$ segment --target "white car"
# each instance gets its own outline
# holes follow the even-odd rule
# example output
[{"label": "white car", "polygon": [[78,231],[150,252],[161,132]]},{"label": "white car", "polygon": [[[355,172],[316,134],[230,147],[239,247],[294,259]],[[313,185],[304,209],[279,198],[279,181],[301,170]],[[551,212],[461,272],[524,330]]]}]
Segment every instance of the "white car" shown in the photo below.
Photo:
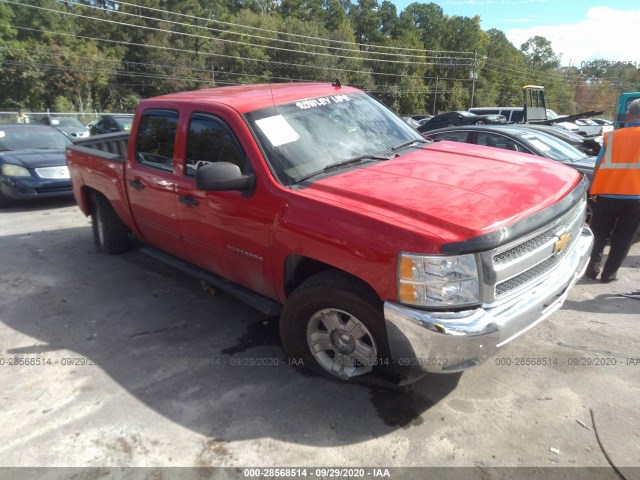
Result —
[{"label": "white car", "polygon": [[575,133],[579,133],[579,128],[575,123],[569,122],[559,122],[552,124],[553,125],[551,126]]},{"label": "white car", "polygon": [[574,123],[577,125],[580,133],[586,136],[597,136],[603,134],[603,126],[599,124],[593,120],[588,118],[583,118],[579,119],[576,119]]}]

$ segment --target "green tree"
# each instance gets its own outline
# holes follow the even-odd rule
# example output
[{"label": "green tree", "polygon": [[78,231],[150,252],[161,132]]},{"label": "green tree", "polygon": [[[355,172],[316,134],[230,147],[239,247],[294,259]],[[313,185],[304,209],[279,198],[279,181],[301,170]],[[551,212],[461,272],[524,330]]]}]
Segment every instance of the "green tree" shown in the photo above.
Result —
[{"label": "green tree", "polygon": [[550,41],[541,36],[534,36],[521,45],[520,50],[527,56],[529,67],[533,69],[547,70],[559,68],[560,64],[559,56],[554,52]]}]

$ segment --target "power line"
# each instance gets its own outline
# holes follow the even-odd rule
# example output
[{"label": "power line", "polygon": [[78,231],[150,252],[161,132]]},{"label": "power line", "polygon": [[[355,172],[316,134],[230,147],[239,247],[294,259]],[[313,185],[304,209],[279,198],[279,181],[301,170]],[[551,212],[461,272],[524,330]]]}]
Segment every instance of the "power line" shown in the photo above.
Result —
[{"label": "power line", "polygon": [[[350,60],[390,63],[412,65],[441,65],[441,62],[408,61],[404,60],[375,59],[364,57],[356,57],[341,55],[337,55],[324,52],[308,52],[308,51],[277,47],[270,45],[261,45],[235,40],[227,39],[216,37],[211,37],[183,32],[174,31],[160,28],[133,24],[107,19],[102,19],[94,17],[37,6],[24,4],[9,0],[3,0],[5,3],[12,4],[69,16],[113,24],[175,35],[180,35],[192,38],[196,38],[210,40],[214,40],[225,43],[236,44],[292,53],[320,56]],[[142,16],[142,18],[158,21],[167,21],[149,17]],[[456,60],[468,60],[464,59],[453,58]],[[192,24],[187,26],[195,28]],[[444,60],[449,60],[445,57]],[[273,41],[275,39],[268,39]]]},{"label": "power line", "polygon": [[153,11],[163,13],[172,13],[173,15],[231,26],[272,33],[284,35],[297,38],[301,38],[342,44],[355,45],[359,47],[374,48],[396,50],[424,52],[447,53],[455,53],[473,55],[473,52],[460,51],[442,50],[415,49],[411,48],[401,47],[385,46],[336,40],[285,32],[280,32],[264,28],[238,24],[230,22],[184,14],[176,12],[167,12],[166,10],[133,4],[127,2],[119,1],[119,4]]},{"label": "power line", "polygon": [[[306,43],[301,43],[300,41],[286,40],[279,38],[266,37],[239,32],[208,27],[180,22],[161,18],[145,16],[138,14],[129,13],[119,9],[111,11],[114,13],[131,17],[161,22],[219,33],[230,34],[247,37],[296,45],[297,46],[306,46],[316,48],[353,52],[356,45],[354,42],[344,42],[353,48],[335,47],[331,46]],[[437,55],[424,55],[425,50],[419,49],[406,49],[417,52],[417,53],[408,54],[367,51],[368,54],[389,56],[396,57],[414,57],[418,54],[427,58],[448,59],[453,57],[446,56],[444,58],[440,53],[459,53],[457,52],[446,52],[442,51]],[[8,0],[3,0],[8,3],[35,8],[40,8],[48,11],[97,20],[103,20],[97,17],[91,17],[58,10],[39,7]],[[76,4],[77,6],[102,11],[101,7],[83,4]],[[175,12],[171,12],[166,10],[157,10],[165,14],[178,15],[182,15]],[[286,35],[286,32],[268,31],[280,35]],[[326,41],[335,41],[333,40],[320,39],[319,37],[306,37]],[[196,17],[196,19],[208,21],[213,21],[213,20]],[[149,7],[136,6],[136,8],[143,8],[147,9]],[[246,28],[246,26],[238,25],[239,27]],[[355,49],[360,53],[363,51]],[[316,53],[314,52],[305,52],[308,53]],[[383,59],[374,59],[377,60],[385,60]]]},{"label": "power line", "polygon": [[[355,70],[338,67],[334,67],[313,65],[308,65],[277,61],[252,58],[244,58],[218,53],[198,52],[188,51],[199,56],[203,56],[211,58],[225,58],[238,61],[255,62],[265,64],[272,66],[293,67],[307,68],[311,69],[360,74],[365,74],[394,77],[409,77],[412,75],[407,75],[382,72],[376,72],[368,70]],[[124,41],[92,37],[40,29],[10,25],[11,28],[27,31],[44,33],[69,37],[76,39],[81,39],[123,45],[157,49],[161,50],[181,53],[185,53],[184,49],[156,45],[142,44]]]}]

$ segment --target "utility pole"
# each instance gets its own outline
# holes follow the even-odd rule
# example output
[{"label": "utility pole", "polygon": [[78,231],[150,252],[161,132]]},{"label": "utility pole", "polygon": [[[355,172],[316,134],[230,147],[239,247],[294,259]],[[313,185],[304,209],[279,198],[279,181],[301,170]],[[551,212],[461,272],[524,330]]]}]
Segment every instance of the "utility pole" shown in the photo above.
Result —
[{"label": "utility pole", "polygon": [[436,79],[434,95],[434,98],[433,111],[432,113],[435,117],[436,113],[436,107],[438,88],[438,75],[436,75]]},{"label": "utility pole", "polygon": [[211,69],[212,75],[212,86],[216,87],[215,86],[215,74],[217,71],[221,71],[225,69],[224,68],[212,63]]},{"label": "utility pole", "polygon": [[470,104],[470,108],[474,107],[475,86],[475,81],[477,76],[476,67],[476,57],[477,55],[475,51],[474,52],[472,70],[471,75],[472,83],[472,87]]}]

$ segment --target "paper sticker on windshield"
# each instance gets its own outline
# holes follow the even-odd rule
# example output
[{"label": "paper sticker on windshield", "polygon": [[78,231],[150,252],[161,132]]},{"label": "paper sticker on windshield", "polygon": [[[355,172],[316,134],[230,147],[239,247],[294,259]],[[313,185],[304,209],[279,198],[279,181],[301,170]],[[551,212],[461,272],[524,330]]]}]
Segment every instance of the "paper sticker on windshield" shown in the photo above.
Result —
[{"label": "paper sticker on windshield", "polygon": [[267,117],[256,121],[256,123],[274,147],[290,143],[298,140],[300,137],[287,121],[282,115],[274,115],[276,116]]},{"label": "paper sticker on windshield", "polygon": [[350,98],[346,95],[333,95],[335,96],[313,98],[311,99],[307,99],[296,102],[297,107],[303,110],[330,105],[333,103],[338,103],[349,102]]},{"label": "paper sticker on windshield", "polygon": [[531,141],[530,139],[530,143],[542,151],[546,151],[545,152],[550,150],[550,147],[546,145],[542,142],[538,140],[532,139]]},{"label": "paper sticker on windshield", "polygon": [[5,137],[5,133],[4,131],[0,131],[0,138],[4,138]]},{"label": "paper sticker on windshield", "polygon": [[54,119],[55,120],[51,120],[51,125],[59,125],[60,122],[59,121]]}]

